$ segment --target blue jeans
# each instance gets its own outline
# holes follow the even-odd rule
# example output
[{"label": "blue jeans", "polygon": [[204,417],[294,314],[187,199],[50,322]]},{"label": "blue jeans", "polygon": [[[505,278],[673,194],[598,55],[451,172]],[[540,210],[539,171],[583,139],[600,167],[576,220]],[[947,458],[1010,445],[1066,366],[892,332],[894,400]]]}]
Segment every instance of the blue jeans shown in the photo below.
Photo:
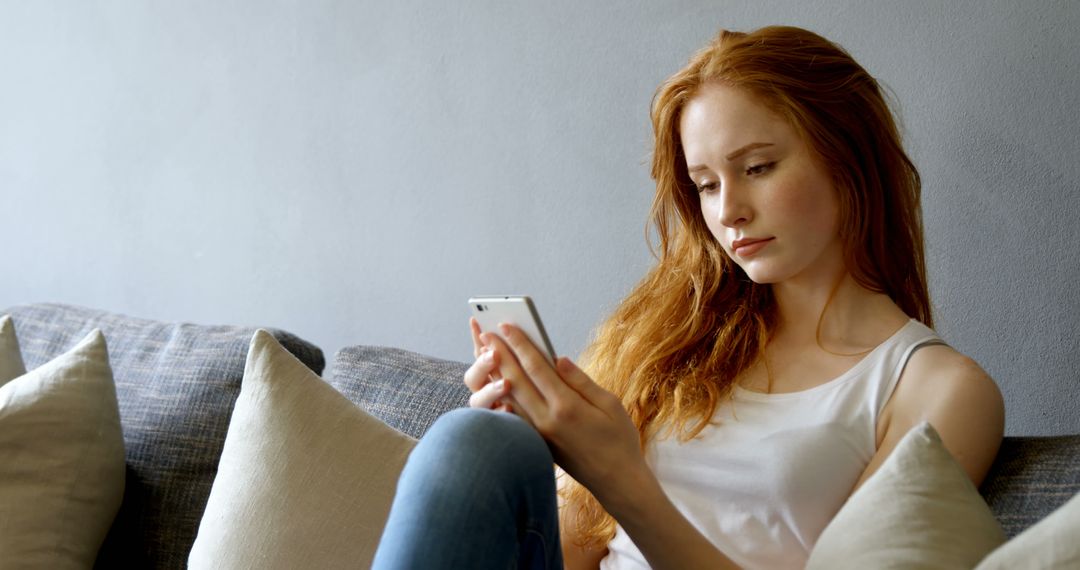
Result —
[{"label": "blue jeans", "polygon": [[414,448],[400,477],[396,494],[373,564],[374,569],[506,569],[511,568],[562,569],[553,459],[545,441],[531,426],[513,414],[468,408],[455,410],[441,416]]}]

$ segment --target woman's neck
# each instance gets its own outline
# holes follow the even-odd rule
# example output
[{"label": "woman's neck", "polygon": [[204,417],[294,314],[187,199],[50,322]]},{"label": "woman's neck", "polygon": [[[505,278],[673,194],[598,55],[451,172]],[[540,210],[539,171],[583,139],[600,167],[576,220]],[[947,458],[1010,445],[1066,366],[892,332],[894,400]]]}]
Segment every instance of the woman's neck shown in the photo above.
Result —
[{"label": "woman's neck", "polygon": [[815,282],[785,282],[772,285],[778,308],[779,320],[770,345],[803,346],[817,344],[829,351],[841,353],[851,353],[872,348],[887,338],[909,319],[887,295],[871,291],[858,284],[846,269],[819,277]]}]

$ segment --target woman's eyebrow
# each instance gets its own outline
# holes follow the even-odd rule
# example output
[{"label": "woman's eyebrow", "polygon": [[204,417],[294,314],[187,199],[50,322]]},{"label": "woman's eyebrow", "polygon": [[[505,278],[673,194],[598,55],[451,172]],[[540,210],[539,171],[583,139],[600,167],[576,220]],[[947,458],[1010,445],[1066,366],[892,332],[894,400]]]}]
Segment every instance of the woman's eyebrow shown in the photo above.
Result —
[{"label": "woman's eyebrow", "polygon": [[731,161],[748,152],[755,149],[765,147],[773,146],[773,143],[755,142],[746,145],[728,154],[725,158],[727,161]]},{"label": "woman's eyebrow", "polygon": [[[726,161],[731,161],[754,149],[773,146],[773,143],[759,142],[755,142],[746,145],[732,152],[725,156]],[[688,173],[693,173],[698,171],[708,169],[707,165],[701,164],[688,166]]]}]

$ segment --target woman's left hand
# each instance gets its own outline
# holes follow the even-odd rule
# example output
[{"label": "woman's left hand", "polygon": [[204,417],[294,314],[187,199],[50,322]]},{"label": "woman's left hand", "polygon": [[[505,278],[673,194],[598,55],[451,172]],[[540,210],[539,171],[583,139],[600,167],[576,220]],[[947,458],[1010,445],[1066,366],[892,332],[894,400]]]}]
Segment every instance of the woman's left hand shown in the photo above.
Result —
[{"label": "woman's left hand", "polygon": [[506,343],[497,335],[486,333],[480,339],[495,351],[501,377],[507,381],[516,404],[514,411],[533,425],[549,444],[556,462],[571,476],[586,487],[604,504],[607,498],[626,497],[625,492],[619,489],[622,480],[631,485],[628,475],[641,474],[641,469],[648,470],[641,452],[639,432],[617,397],[598,385],[566,357],[558,358],[554,369],[523,332],[513,325],[503,324],[499,326]]}]

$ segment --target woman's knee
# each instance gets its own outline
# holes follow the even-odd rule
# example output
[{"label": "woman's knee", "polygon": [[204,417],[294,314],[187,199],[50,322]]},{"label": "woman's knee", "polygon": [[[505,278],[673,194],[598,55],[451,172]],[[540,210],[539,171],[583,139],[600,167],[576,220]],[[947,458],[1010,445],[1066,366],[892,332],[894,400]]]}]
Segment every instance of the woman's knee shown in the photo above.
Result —
[{"label": "woman's knee", "polygon": [[455,464],[465,464],[475,469],[477,462],[495,467],[552,469],[553,459],[547,444],[535,429],[521,418],[513,414],[482,409],[460,408],[443,414],[431,427],[420,441],[413,453],[425,457],[427,461],[437,461],[448,468]]}]

